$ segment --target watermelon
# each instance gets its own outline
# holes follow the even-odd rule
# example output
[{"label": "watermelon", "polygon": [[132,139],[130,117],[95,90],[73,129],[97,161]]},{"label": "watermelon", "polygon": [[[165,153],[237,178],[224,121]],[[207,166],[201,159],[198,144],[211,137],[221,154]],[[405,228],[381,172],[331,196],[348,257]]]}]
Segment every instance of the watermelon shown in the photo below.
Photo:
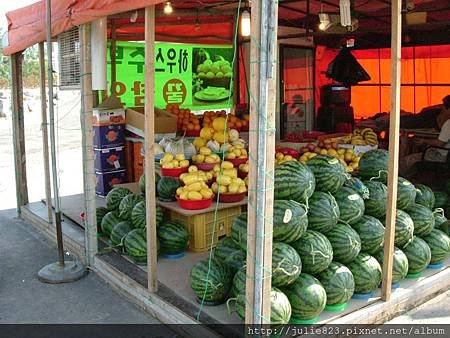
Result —
[{"label": "watermelon", "polygon": [[117,210],[122,199],[126,196],[130,194],[132,194],[131,190],[125,187],[115,187],[107,194],[106,199],[106,204],[108,209],[112,211],[113,210]]},{"label": "watermelon", "polygon": [[431,232],[434,227],[435,221],[433,212],[428,208],[422,205],[418,204],[414,204],[405,211],[409,214],[412,219],[414,223],[414,235],[421,236],[426,236]]},{"label": "watermelon", "polygon": [[327,268],[333,259],[333,249],[330,242],[327,237],[320,233],[312,230],[307,230],[303,236],[298,240],[290,244],[297,252],[301,258],[302,266],[302,271],[307,273],[314,274],[321,272]]},{"label": "watermelon", "polygon": [[[288,324],[291,317],[291,305],[286,295],[282,292],[276,288],[272,288],[271,293],[271,306],[270,325],[275,326]],[[245,314],[246,298],[245,294],[239,294],[236,298],[236,311],[241,319],[244,320],[245,318]]]},{"label": "watermelon", "polygon": [[398,177],[397,194],[397,208],[403,210],[404,210],[413,205],[415,201],[416,197],[416,190],[413,184],[407,180],[401,177]]},{"label": "watermelon", "polygon": [[313,174],[309,168],[305,165],[296,161],[289,161],[277,166],[274,173],[274,196],[275,200],[293,200],[302,203],[306,203],[313,193],[315,189],[316,182]]},{"label": "watermelon", "polygon": [[122,221],[119,216],[118,212],[116,211],[109,211],[103,218],[101,224],[102,233],[106,236],[110,236],[112,230],[114,226]]},{"label": "watermelon", "polygon": [[278,242],[290,243],[299,239],[306,230],[308,225],[307,210],[300,204],[292,200],[275,200],[273,207],[273,241]]},{"label": "watermelon", "polygon": [[127,221],[123,221],[118,223],[117,223],[113,228],[110,235],[110,241],[113,246],[121,246],[123,245],[123,241],[126,235],[133,229],[131,224]]},{"label": "watermelon", "polygon": [[350,188],[354,190],[365,200],[369,198],[370,196],[370,192],[368,188],[365,183],[364,183],[359,179],[355,177],[351,177],[345,181],[344,186]]},{"label": "watermelon", "polygon": [[[395,238],[394,245],[402,249],[411,241],[412,241],[414,229],[414,223],[412,219],[409,214],[401,210],[397,209],[396,213],[395,234]],[[382,221],[385,223],[385,220]]]},{"label": "watermelon", "polygon": [[160,244],[161,252],[165,254],[177,254],[184,251],[188,247],[189,239],[189,233],[184,225],[174,221],[168,221],[157,228],[157,234]]},{"label": "watermelon", "polygon": [[381,282],[382,276],[382,270],[380,265],[378,261],[373,257],[369,255],[364,253],[360,253],[356,258],[356,259],[347,265],[348,269],[352,272],[354,279],[355,285],[354,292],[361,294],[369,293],[377,289]]},{"label": "watermelon", "polygon": [[294,248],[289,245],[284,243],[274,242],[272,249],[272,285],[276,287],[281,287],[286,286],[292,283],[297,279],[301,272],[302,265],[300,257]]},{"label": "watermelon", "polygon": [[386,215],[387,203],[387,187],[382,183],[378,181],[365,181],[364,183],[369,191],[369,198],[364,200],[365,206],[365,214],[378,218],[382,218]]},{"label": "watermelon", "polygon": [[361,249],[361,240],[357,232],[349,226],[342,223],[338,223],[333,229],[326,233],[326,236],[330,242],[332,246],[333,250],[333,259],[338,262],[345,264],[349,263],[354,260],[359,253]]},{"label": "watermelon", "polygon": [[[131,219],[132,223],[135,228],[145,228],[146,226],[146,206],[145,201],[141,201],[135,205],[131,213]],[[157,227],[161,225],[163,223],[164,219],[164,212],[162,208],[158,206],[156,208],[156,225]]]},{"label": "watermelon", "polygon": [[[408,270],[408,261],[407,257],[401,249],[394,247],[393,261],[392,278],[392,283],[394,284],[399,282],[407,276]],[[379,250],[374,256],[378,261],[381,267],[383,268],[384,254],[384,250]]]},{"label": "watermelon", "polygon": [[317,278],[325,289],[327,298],[326,305],[338,305],[343,304],[348,302],[352,296],[354,292],[355,284],[353,275],[351,271],[345,266],[337,262],[332,262],[327,269],[316,275]]},{"label": "watermelon", "polygon": [[240,294],[245,294],[246,288],[246,267],[241,267],[235,274],[233,279],[232,286],[230,292],[231,296],[236,297]]},{"label": "watermelon", "polygon": [[426,242],[422,239],[420,237],[414,236],[411,242],[405,246],[403,250],[408,259],[409,266],[408,271],[409,274],[413,274],[418,273],[422,271],[427,267],[431,260],[431,252],[430,248]]},{"label": "watermelon", "polygon": [[306,273],[301,273],[298,279],[292,284],[282,290],[288,298],[292,309],[292,318],[299,320],[309,320],[319,316],[326,306],[327,298],[326,291],[318,280],[314,277]]},{"label": "watermelon", "polygon": [[428,245],[430,249],[431,253],[431,257],[430,264],[437,264],[442,263],[450,257],[450,238],[442,231],[437,229],[433,229],[429,234],[423,237],[423,239]]},{"label": "watermelon", "polygon": [[137,263],[147,263],[147,252],[146,233],[145,229],[139,228],[141,229],[134,229],[129,232],[125,237],[123,241],[125,250]]},{"label": "watermelon", "polygon": [[[440,208],[445,209],[448,203],[448,195],[444,192],[436,191],[434,192],[435,200],[434,208]],[[446,215],[449,217],[450,217],[450,215]]]},{"label": "watermelon", "polygon": [[385,229],[381,222],[377,218],[370,216],[364,215],[360,220],[352,225],[352,228],[358,233],[361,240],[361,251],[366,253],[372,255],[382,249],[384,244],[384,237]]},{"label": "watermelon", "polygon": [[232,274],[226,266],[216,259],[209,260],[203,260],[196,263],[191,270],[190,275],[190,286],[199,299],[210,302],[217,302],[219,303],[224,301],[230,289],[232,282]]},{"label": "watermelon", "polygon": [[345,168],[339,160],[329,155],[317,155],[308,161],[307,164],[312,171],[316,180],[316,191],[329,192],[334,195],[343,185],[347,179],[347,174]]},{"label": "watermelon", "polygon": [[387,180],[388,160],[388,151],[381,149],[377,149],[375,150],[371,150],[363,154],[360,159],[359,163],[359,167],[360,175],[363,180],[367,180],[373,178],[377,178],[382,182],[386,184]]},{"label": "watermelon", "polygon": [[[145,195],[145,176],[144,174],[140,177],[139,181],[138,186],[139,184],[139,189],[143,195],[144,193]],[[158,173],[159,172],[155,172],[155,189],[161,177]]]},{"label": "watermelon", "polygon": [[134,194],[130,194],[122,198],[122,199],[119,204],[119,217],[125,220],[127,220],[131,219],[131,213],[135,205],[140,202],[144,201],[144,199],[142,196]]},{"label": "watermelon", "polygon": [[357,222],[364,215],[365,207],[364,201],[358,193],[354,190],[350,188],[346,187],[342,187],[335,195],[336,201],[339,207],[340,213],[340,220],[351,225]]},{"label": "watermelon", "polygon": [[308,216],[308,229],[317,231],[323,233],[325,233],[333,228],[337,223],[340,217],[340,212],[339,207],[334,197],[330,193],[326,193],[317,191],[311,196],[309,202],[307,218]]},{"label": "watermelon", "polygon": [[440,228],[443,223],[447,222],[447,218],[445,217],[444,212],[442,209],[436,209],[433,211],[435,222],[435,228]]},{"label": "watermelon", "polygon": [[242,214],[235,218],[232,225],[232,232],[231,237],[234,242],[242,249],[240,250],[246,251],[247,249],[247,213],[242,213]]},{"label": "watermelon", "polygon": [[429,208],[429,209],[433,209],[435,201],[434,193],[433,193],[432,189],[425,185],[420,184],[416,184],[418,185],[415,185],[416,189],[416,196],[415,203],[418,204],[422,205]]},{"label": "watermelon", "polygon": [[101,224],[103,217],[110,211],[105,207],[98,207],[97,206],[96,211],[97,230],[100,234],[101,230],[102,232],[101,228]]},{"label": "watermelon", "polygon": [[237,245],[231,238],[227,237],[219,241],[214,251],[214,257],[229,267],[232,272],[234,273],[238,270],[245,265],[246,257],[246,253],[240,249],[238,245]]},{"label": "watermelon", "polygon": [[161,201],[173,201],[175,200],[176,190],[180,187],[180,183],[178,179],[171,177],[165,176],[160,179],[157,185],[157,189],[158,197]]}]

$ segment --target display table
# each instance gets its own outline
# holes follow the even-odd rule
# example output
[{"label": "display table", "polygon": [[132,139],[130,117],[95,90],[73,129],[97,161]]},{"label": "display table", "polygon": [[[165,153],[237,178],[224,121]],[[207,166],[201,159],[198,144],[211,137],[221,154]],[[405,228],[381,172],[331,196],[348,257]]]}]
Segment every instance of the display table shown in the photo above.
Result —
[{"label": "display table", "polygon": [[[168,210],[176,212],[184,216],[194,216],[200,214],[208,213],[216,211],[216,201],[213,201],[211,206],[205,209],[197,210],[187,210],[180,207],[177,202],[163,202],[157,199],[156,204],[158,206],[163,207]],[[242,201],[233,203],[218,203],[217,210],[222,210],[239,206],[239,207],[248,204],[247,196]]]}]

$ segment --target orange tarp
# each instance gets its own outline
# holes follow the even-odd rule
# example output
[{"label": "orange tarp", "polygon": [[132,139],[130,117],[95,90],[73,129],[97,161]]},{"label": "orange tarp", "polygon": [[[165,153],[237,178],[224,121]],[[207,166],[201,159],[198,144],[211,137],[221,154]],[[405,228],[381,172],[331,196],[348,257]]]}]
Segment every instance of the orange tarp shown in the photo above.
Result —
[{"label": "orange tarp", "polygon": [[[52,1],[52,35],[55,36],[73,27],[110,15],[142,8],[163,2],[163,0],[59,0],[57,1]],[[45,41],[46,37],[46,21],[45,0],[39,2],[31,5],[14,11],[9,12],[6,14],[8,22],[8,46],[4,46],[3,53],[6,55],[11,55],[39,42]]]}]

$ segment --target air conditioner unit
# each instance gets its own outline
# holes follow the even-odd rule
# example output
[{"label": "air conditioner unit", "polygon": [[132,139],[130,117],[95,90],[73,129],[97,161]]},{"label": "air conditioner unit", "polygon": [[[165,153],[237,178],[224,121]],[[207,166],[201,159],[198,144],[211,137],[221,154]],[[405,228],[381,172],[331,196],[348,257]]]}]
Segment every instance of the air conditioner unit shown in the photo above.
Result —
[{"label": "air conditioner unit", "polygon": [[70,30],[62,33],[58,35],[58,46],[59,80],[59,85],[61,90],[80,89],[80,53],[79,32],[78,27],[75,27]]}]

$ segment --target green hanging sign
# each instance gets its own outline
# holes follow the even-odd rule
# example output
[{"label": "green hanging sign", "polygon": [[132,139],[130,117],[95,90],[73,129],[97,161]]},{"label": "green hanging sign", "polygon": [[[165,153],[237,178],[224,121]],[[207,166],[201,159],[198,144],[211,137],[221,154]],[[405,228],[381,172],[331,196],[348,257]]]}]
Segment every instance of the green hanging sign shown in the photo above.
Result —
[{"label": "green hanging sign", "polygon": [[[155,47],[155,107],[164,108],[169,104],[176,104],[183,108],[188,108],[192,110],[205,110],[230,108],[233,104],[233,91],[232,84],[233,74],[232,65],[233,51],[232,46],[197,45],[173,43],[164,43],[156,42]],[[128,107],[144,106],[145,52],[144,43],[134,42],[118,42],[116,44],[116,82],[113,89],[117,97]],[[108,49],[108,83],[111,83],[111,66],[110,53]]]}]

